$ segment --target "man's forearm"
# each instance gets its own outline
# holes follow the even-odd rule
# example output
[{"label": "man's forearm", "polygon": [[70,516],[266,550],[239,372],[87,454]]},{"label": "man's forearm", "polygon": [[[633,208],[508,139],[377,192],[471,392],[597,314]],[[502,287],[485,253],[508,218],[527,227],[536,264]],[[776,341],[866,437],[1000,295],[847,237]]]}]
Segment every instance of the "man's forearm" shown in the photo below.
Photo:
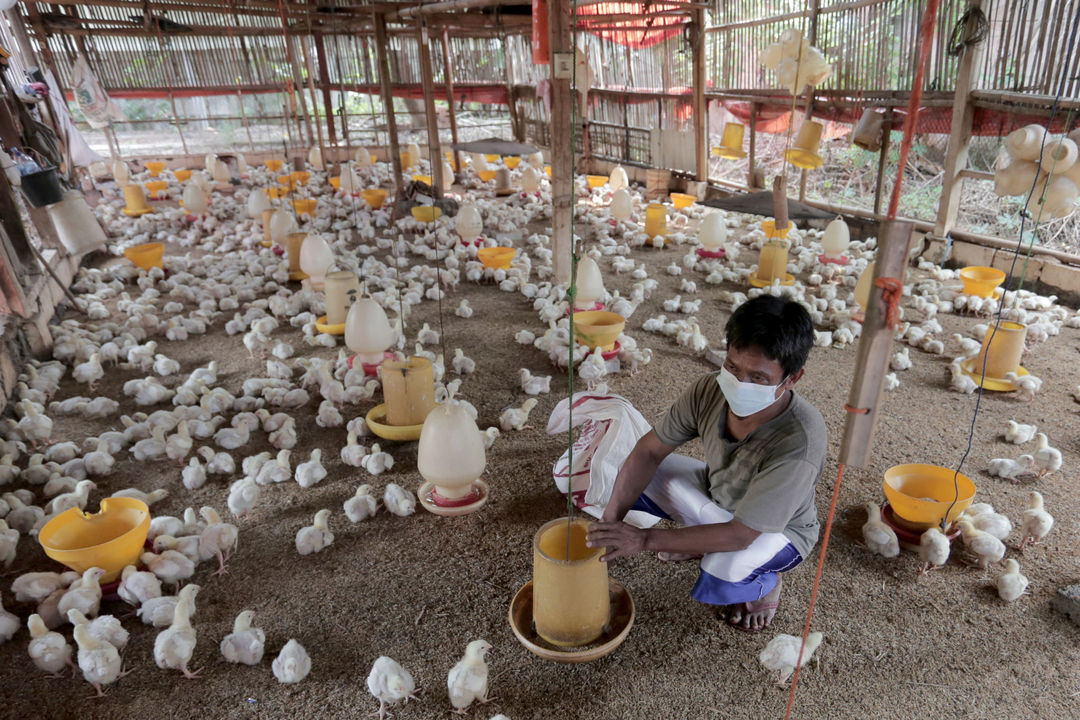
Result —
[{"label": "man's forearm", "polygon": [[602,521],[621,521],[651,481],[660,462],[653,458],[650,454],[635,448],[621,468],[616,480],[611,497],[602,516]]},{"label": "man's forearm", "polygon": [[735,520],[727,523],[720,523],[670,529],[651,528],[645,531],[645,550],[652,552],[666,552],[690,554],[737,551],[742,550],[749,546],[760,533],[750,529]]}]

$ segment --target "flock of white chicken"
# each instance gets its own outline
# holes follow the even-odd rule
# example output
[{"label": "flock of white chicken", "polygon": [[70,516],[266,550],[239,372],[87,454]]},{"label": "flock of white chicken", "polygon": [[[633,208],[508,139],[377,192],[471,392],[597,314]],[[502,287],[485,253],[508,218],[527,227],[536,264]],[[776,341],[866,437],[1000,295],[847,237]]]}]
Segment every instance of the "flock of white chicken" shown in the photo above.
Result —
[{"label": "flock of white chicken", "polygon": [[[294,466],[291,452],[298,442],[297,410],[318,405],[313,418],[319,428],[345,427],[348,439],[338,452],[342,463],[376,477],[395,463],[379,443],[361,444],[371,433],[356,405],[372,401],[381,384],[350,365],[345,348],[333,359],[304,355],[303,347],[335,347],[337,338],[317,332],[314,319],[324,312],[319,294],[289,287],[285,259],[257,246],[262,227],[243,212],[249,189],[214,194],[209,213],[198,219],[172,207],[133,219],[121,215],[121,192],[107,185],[96,211],[121,250],[128,245],[159,240],[199,252],[165,257],[165,268],[140,271],[125,263],[81,270],[74,286],[85,318],[68,318],[54,326],[54,361],[28,363],[12,399],[16,418],[0,421],[0,485],[21,485],[0,498],[0,561],[10,565],[31,536],[53,516],[72,507],[84,508],[122,460],[175,462],[178,483],[159,473],[163,487],[146,492],[131,488],[110,493],[154,503],[179,490],[197,491],[213,476],[230,481],[221,501],[241,523],[255,509],[271,486],[291,480],[308,489],[328,477],[322,448]],[[459,244],[448,219],[425,225],[408,217],[394,221],[388,208],[373,210],[349,195],[322,195],[307,228],[330,239],[338,268],[355,271],[398,328],[398,353],[405,349],[412,306],[442,300],[464,282],[490,282],[531,302],[539,327],[517,331],[513,340],[546,354],[554,368],[570,368],[592,388],[613,372],[637,373],[652,359],[652,351],[624,332],[613,360],[571,341],[566,287],[552,281],[550,236],[525,228],[552,215],[549,190],[495,200],[488,186],[465,174],[469,196],[485,216],[486,244],[514,244],[520,249],[509,270],[491,270],[477,261],[476,248]],[[644,331],[663,335],[716,365],[723,362],[723,350],[711,346],[694,314],[701,312],[705,285],[744,286],[765,236],[753,217],[727,216],[726,261],[699,258],[687,222],[704,214],[698,206],[676,213],[668,238],[649,238],[635,222],[616,220],[606,211],[606,190],[587,191],[581,178],[574,232],[591,242],[590,256],[634,280],[627,294],[607,293],[606,307],[628,318],[659,286],[631,248],[687,245],[687,252],[663,269],[679,279],[679,294],[662,302],[665,313],[642,321]],[[156,664],[191,677],[197,632],[191,620],[200,586],[189,583],[203,562],[216,560],[218,576],[238,546],[240,531],[209,506],[176,517],[154,516],[142,565],[125,568],[118,592],[144,623],[162,629],[153,644]],[[26,572],[12,582],[15,601],[29,607],[29,656],[40,669],[55,674],[71,663],[72,648],[56,628],[73,624],[78,668],[99,693],[124,674],[120,656],[129,635],[113,615],[100,615],[100,569],[84,573]],[[852,292],[859,274],[873,258],[874,241],[852,242],[847,266],[818,263],[820,231],[792,231],[788,270],[806,281],[751,290],[718,289],[712,296],[731,309],[762,292],[794,298],[808,307],[815,324],[816,346],[851,346],[861,333]],[[955,273],[921,261],[926,277],[905,288],[904,321],[896,338],[925,353],[943,355],[951,339],[964,358],[977,354],[993,305],[949,287]],[[266,374],[247,377],[236,394],[219,383],[217,361],[185,373],[166,346],[204,334],[219,324],[266,364]],[[1007,316],[1028,323],[1031,343],[1054,337],[1063,324],[1080,328],[1080,313],[1069,313],[1051,298],[1006,292]],[[409,349],[433,361],[438,398],[453,397],[477,364],[456,347],[447,367],[441,334],[424,323]],[[341,508],[350,523],[375,516],[381,500],[387,511],[403,518],[415,512],[416,495],[391,481],[380,491],[363,482]],[[447,678],[450,701],[456,710],[487,698],[486,642],[477,640]],[[503,410],[498,424],[483,432],[486,448],[502,433],[525,429],[539,395],[551,392],[551,377],[523,367],[518,371],[523,403]],[[394,659],[379,657],[367,682],[381,709],[416,696],[413,677]],[[226,662],[259,664],[266,636],[245,609],[219,647]],[[1040,432],[1037,450],[997,473],[1015,480],[1060,469],[1061,457]],[[993,509],[972,506],[961,523],[965,542],[984,565],[1003,556],[983,547]],[[320,552],[334,542],[331,510],[323,508],[294,537],[299,555]],[[290,638],[271,665],[280,682],[300,682],[313,664],[302,645]],[[119,427],[76,441],[55,441],[52,416],[118,421]],[[761,662],[785,678],[794,668],[799,639],[781,635],[762,653]],[[1052,523],[1033,495],[1031,517],[1025,513],[1022,544],[1043,539]],[[982,321],[966,336],[944,337],[938,313],[967,313]],[[122,383],[124,399],[93,396],[97,386],[116,366],[137,376]],[[67,370],[88,395],[54,399]],[[0,608],[0,640],[11,639],[23,622]],[[866,543],[886,555],[894,544],[875,526]],[[389,182],[388,167],[357,169],[372,184]],[[245,449],[260,433],[277,452],[247,453]],[[912,366],[907,346],[891,359],[894,372]],[[272,185],[268,170],[251,169],[250,186]],[[953,389],[971,393],[968,376],[954,372]],[[464,319],[474,314],[466,298],[452,312]],[[1029,375],[1021,390],[1030,399],[1039,387]],[[802,656],[805,663],[821,639],[817,633]],[[939,553],[923,557],[931,566],[944,563]],[[315,171],[309,188],[321,186],[325,176]],[[889,388],[900,385],[895,372],[886,378]],[[1004,575],[1021,576],[1012,560]],[[146,409],[120,415],[122,405]],[[645,200],[633,192],[639,215]]]}]

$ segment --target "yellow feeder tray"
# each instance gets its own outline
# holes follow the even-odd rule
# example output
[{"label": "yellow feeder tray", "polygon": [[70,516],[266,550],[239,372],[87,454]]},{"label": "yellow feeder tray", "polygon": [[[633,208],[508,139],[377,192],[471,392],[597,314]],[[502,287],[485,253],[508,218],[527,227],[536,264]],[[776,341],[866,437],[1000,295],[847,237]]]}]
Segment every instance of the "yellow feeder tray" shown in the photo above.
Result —
[{"label": "yellow feeder tray", "polygon": [[[753,287],[762,288],[769,286],[771,283],[758,278],[756,272],[748,275],[748,281]],[[789,273],[785,273],[781,283],[782,286],[790,286],[795,283],[795,279],[793,275]]]},{"label": "yellow feeder tray", "polygon": [[441,209],[435,206],[415,206],[410,210],[415,220],[428,223],[433,222],[439,218],[442,213]]},{"label": "yellow feeder tray", "polygon": [[496,170],[482,170],[477,173],[480,178],[483,182],[489,182],[494,180],[496,176],[497,172]]},{"label": "yellow feeder tray", "polygon": [[145,270],[162,267],[163,254],[164,244],[159,242],[153,242],[134,246],[127,248],[124,252],[125,257],[132,261],[139,268]]},{"label": "yellow feeder tray", "polygon": [[261,240],[260,242],[259,240],[259,245],[264,248],[271,248],[273,244],[272,241],[266,240]]},{"label": "yellow feeder tray", "polygon": [[317,198],[299,198],[293,200],[292,204],[297,214],[306,214],[312,217],[317,204]]},{"label": "yellow feeder tray", "polygon": [[634,603],[628,591],[616,580],[609,578],[610,617],[603,634],[593,642],[581,647],[561,647],[548,643],[536,633],[533,620],[533,581],[528,581],[514,596],[509,611],[509,623],[514,634],[522,645],[532,653],[544,659],[570,664],[589,662],[609,655],[626,639],[633,625],[635,617]]},{"label": "yellow feeder tray", "polygon": [[677,193],[671,193],[669,196],[671,199],[675,209],[681,209],[689,207],[694,204],[697,200],[696,196],[687,194]]},{"label": "yellow feeder tray", "polygon": [[419,440],[424,423],[406,426],[398,426],[385,424],[386,412],[386,404],[379,404],[372,408],[365,417],[366,424],[378,437],[389,440],[402,442]]},{"label": "yellow feeder tray", "polygon": [[[308,274],[302,271],[290,271],[289,276],[289,281],[294,282],[298,282],[306,279],[310,276]],[[270,244],[267,244],[266,247],[270,247]],[[317,327],[318,329],[318,322]]]},{"label": "yellow feeder tray", "polygon": [[283,160],[279,159],[270,159],[265,162],[266,167],[272,172],[276,172],[280,171],[283,166]]},{"label": "yellow feeder tray", "polygon": [[339,175],[334,177],[330,177],[328,180],[331,186],[336,190],[340,189],[341,179]]},{"label": "yellow feeder tray", "polygon": [[290,175],[283,175],[276,178],[277,182],[291,190],[295,188],[297,183],[295,179]]},{"label": "yellow feeder tray", "polygon": [[360,192],[365,201],[371,208],[376,209],[380,208],[383,204],[387,196],[387,191],[383,189],[367,189]]},{"label": "yellow feeder tray", "polygon": [[144,183],[150,195],[151,199],[158,199],[160,192],[165,190],[168,184],[167,181],[158,180]]},{"label": "yellow feeder tray", "polygon": [[[316,329],[321,333],[333,335],[343,335],[345,332],[345,323],[335,324],[328,324],[326,315],[317,318],[316,323]],[[290,280],[292,277],[292,273],[290,273]]]},{"label": "yellow feeder tray", "polygon": [[428,175],[417,174],[413,174],[412,177],[414,181],[422,182],[429,185],[432,183],[432,176]]},{"label": "yellow feeder tray", "polygon": [[145,164],[151,177],[157,177],[164,169],[167,163],[159,161],[147,161]]},{"label": "yellow feeder tray", "polygon": [[587,175],[586,177],[587,183],[590,188],[599,188],[606,184],[609,180],[609,176],[595,175]]},{"label": "yellow feeder tray", "polygon": [[139,499],[120,497],[102,498],[99,513],[87,513],[76,508],[71,508],[59,514],[43,526],[38,535],[38,541],[49,557],[80,573],[94,567],[101,567],[105,572],[100,581],[104,584],[118,579],[125,565],[137,565],[149,530],[151,517],[147,505]]},{"label": "yellow feeder tray", "polygon": [[626,320],[624,316],[614,312],[601,310],[574,312],[574,332],[578,341],[594,350],[598,348],[603,352],[609,352],[613,350],[617,339],[625,327]]},{"label": "yellow feeder tray", "polygon": [[291,191],[287,188],[270,187],[265,189],[267,196],[272,199],[280,199],[286,196]]},{"label": "yellow feeder tray", "polygon": [[[935,465],[914,463],[894,466],[884,473],[884,492],[892,508],[894,516],[903,526],[920,532],[934,526],[940,526],[948,511],[948,524],[952,523],[972,503],[976,490],[974,483],[963,474],[956,474],[955,470]],[[957,482],[954,487],[954,474]]]},{"label": "yellow feeder tray", "polygon": [[[1016,385],[1007,379],[1001,378],[988,377],[982,379],[982,386],[984,390],[988,390],[996,392],[1012,392],[1018,389]],[[982,367],[976,365],[977,358],[970,358],[961,363],[961,370],[977,384],[980,382]],[[1016,374],[1021,377],[1029,375],[1029,371],[1019,365]]]},{"label": "yellow feeder tray", "polygon": [[517,168],[521,161],[521,158],[518,156],[503,157],[503,163],[507,168],[512,170]]},{"label": "yellow feeder tray", "polygon": [[192,171],[188,169],[183,169],[174,171],[174,175],[176,179],[180,182],[186,182],[192,176]]},{"label": "yellow feeder tray", "polygon": [[501,247],[491,247],[487,248],[480,248],[477,252],[478,259],[486,267],[493,269],[509,269],[516,252],[515,248]]},{"label": "yellow feeder tray", "polygon": [[485,154],[484,157],[489,162],[495,162],[499,160],[500,156],[497,154]]},{"label": "yellow feeder tray", "polygon": [[294,182],[302,185],[307,183],[310,178],[311,173],[306,171],[295,171],[289,174]]},{"label": "yellow feeder tray", "polygon": [[960,270],[959,274],[963,284],[964,292],[969,295],[985,298],[990,297],[1004,280],[1006,276],[1004,272],[996,268],[981,266],[969,266]]}]

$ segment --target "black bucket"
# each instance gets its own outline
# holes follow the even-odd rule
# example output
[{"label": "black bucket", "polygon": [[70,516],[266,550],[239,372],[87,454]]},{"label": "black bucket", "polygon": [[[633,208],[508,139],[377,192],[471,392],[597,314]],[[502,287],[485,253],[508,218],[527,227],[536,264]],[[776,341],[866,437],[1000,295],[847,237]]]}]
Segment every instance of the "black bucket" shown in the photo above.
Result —
[{"label": "black bucket", "polygon": [[62,201],[64,196],[58,179],[56,167],[49,167],[43,170],[21,176],[21,188],[25,197],[32,207],[39,208]]}]

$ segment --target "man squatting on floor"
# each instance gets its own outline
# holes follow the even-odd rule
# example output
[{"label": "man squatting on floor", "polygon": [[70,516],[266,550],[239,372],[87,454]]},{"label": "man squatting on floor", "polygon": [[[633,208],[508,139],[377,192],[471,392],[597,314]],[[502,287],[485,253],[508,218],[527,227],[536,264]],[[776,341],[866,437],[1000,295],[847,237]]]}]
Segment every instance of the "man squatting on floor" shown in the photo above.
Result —
[{"label": "man squatting on floor", "polygon": [[[720,372],[707,374],[688,388],[647,435],[642,436],[621,468],[601,521],[590,525],[587,537],[589,546],[606,546],[605,562],[644,551],[656,551],[661,560],[700,559],[700,574],[691,595],[700,602],[720,606],[719,614],[730,626],[757,632],[769,624],[777,611],[782,585],[781,574],[799,565],[817,541],[819,529],[814,490],[823,470],[827,445],[826,426],[819,411],[794,391],[813,343],[813,324],[806,310],[798,303],[764,295],[739,305],[726,324],[727,356]],[[684,527],[639,529],[622,521],[631,508],[676,521]],[[698,436],[702,440],[705,462],[672,452]]]}]

